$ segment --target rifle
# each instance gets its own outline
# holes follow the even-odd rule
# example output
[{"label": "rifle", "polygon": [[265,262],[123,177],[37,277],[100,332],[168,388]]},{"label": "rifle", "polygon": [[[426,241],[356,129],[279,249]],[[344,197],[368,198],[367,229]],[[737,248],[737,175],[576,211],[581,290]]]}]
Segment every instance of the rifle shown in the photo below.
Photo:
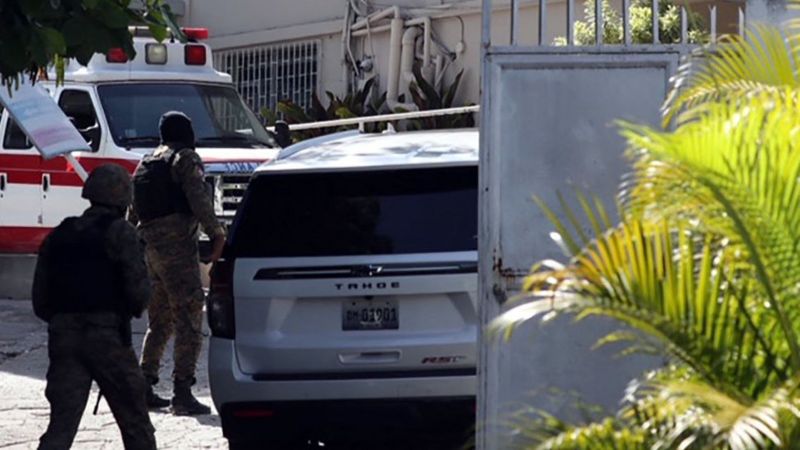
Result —
[{"label": "rifle", "polygon": [[93,410],[93,415],[97,415],[98,410],[101,398],[103,397],[103,394],[101,390],[97,392],[99,393],[98,394],[97,398],[96,403]]}]

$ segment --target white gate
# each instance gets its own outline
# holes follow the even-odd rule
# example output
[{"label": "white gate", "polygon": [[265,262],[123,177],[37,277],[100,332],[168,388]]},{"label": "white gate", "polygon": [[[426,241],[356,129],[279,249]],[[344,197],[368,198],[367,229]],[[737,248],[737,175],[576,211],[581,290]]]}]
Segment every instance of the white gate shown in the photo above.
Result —
[{"label": "white gate", "polygon": [[[480,266],[481,315],[485,325],[503,309],[507,298],[515,294],[522,279],[533,263],[548,258],[565,259],[548,235],[555,228],[530,199],[536,195],[558,210],[557,190],[570,200],[576,187],[601,198],[609,209],[614,209],[614,198],[621,177],[629,168],[623,156],[624,142],[613,123],[619,119],[655,125],[661,122],[660,108],[669,88],[669,79],[689,50],[687,11],[682,7],[680,42],[670,46],[658,43],[658,23],[654,21],[653,43],[633,44],[628,16],[629,0],[622,0],[623,39],[621,45],[603,45],[602,17],[596,18],[594,46],[575,46],[572,37],[575,14],[574,0],[566,0],[566,46],[552,46],[547,43],[547,1],[539,0],[537,45],[525,46],[518,43],[522,25],[519,0],[510,1],[510,45],[498,45],[491,41],[492,0],[483,0],[483,62],[481,131]],[[614,410],[629,380],[663,361],[653,357],[638,356],[614,359],[612,349],[590,350],[595,341],[616,326],[608,320],[588,319],[577,325],[563,318],[544,326],[531,322],[515,333],[510,343],[490,342],[485,336],[481,339],[478,447],[492,449],[509,447],[508,430],[502,425],[521,404],[543,409],[569,420],[577,417],[575,392],[582,400]],[[709,37],[716,39],[716,9],[710,10]],[[659,0],[652,0],[653,11],[658,11]],[[592,0],[599,11],[601,0]],[[739,9],[740,29],[743,15]]]}]

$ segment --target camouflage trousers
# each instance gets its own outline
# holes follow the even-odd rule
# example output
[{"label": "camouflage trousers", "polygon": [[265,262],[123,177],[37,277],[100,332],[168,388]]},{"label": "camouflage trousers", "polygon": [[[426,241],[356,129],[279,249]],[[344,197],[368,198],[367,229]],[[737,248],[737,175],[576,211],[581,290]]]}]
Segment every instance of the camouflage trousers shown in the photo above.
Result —
[{"label": "camouflage trousers", "polygon": [[173,381],[193,381],[202,342],[202,310],[205,297],[202,288],[199,270],[197,241],[193,239],[176,239],[168,243],[155,246],[148,244],[146,248],[146,258],[153,285],[153,293],[148,308],[149,326],[144,339],[141,361],[141,367],[145,376],[152,382],[158,379],[160,363],[169,339],[175,334]]},{"label": "camouflage trousers", "polygon": [[90,394],[92,380],[96,381],[112,412],[120,429],[125,449],[156,449],[156,444],[153,427],[149,417],[145,399],[146,383],[137,362],[133,348],[122,343],[118,326],[118,317],[114,314],[58,314],[51,319],[49,326],[48,350],[50,362],[46,377],[47,383],[45,394],[50,404],[50,421],[46,431],[40,440],[39,449],[67,449],[71,447],[76,434]]}]

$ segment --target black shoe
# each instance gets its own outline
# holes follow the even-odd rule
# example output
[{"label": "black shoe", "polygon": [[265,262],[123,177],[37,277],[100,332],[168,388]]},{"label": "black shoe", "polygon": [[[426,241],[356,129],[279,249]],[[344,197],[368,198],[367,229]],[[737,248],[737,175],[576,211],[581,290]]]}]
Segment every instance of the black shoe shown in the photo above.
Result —
[{"label": "black shoe", "polygon": [[148,409],[157,409],[164,408],[170,406],[170,401],[167,399],[158,396],[154,391],[152,385],[147,389],[146,397]]},{"label": "black shoe", "polygon": [[174,394],[171,404],[171,412],[175,415],[207,415],[211,413],[211,408],[201,403],[195,398],[191,392],[191,384],[187,383],[175,383]]}]

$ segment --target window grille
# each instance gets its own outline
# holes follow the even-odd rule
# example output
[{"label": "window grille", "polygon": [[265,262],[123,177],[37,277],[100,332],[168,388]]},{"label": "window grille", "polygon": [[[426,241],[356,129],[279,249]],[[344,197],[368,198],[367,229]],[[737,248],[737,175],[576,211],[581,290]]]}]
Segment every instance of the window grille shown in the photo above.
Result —
[{"label": "window grille", "polygon": [[320,51],[320,42],[316,40],[286,44],[266,45],[227,50],[215,51],[213,58],[215,68],[220,71],[229,73],[240,94],[253,111],[259,113],[264,107],[274,110],[279,100],[289,100],[306,110],[310,108],[312,95],[317,91],[319,81]]}]

